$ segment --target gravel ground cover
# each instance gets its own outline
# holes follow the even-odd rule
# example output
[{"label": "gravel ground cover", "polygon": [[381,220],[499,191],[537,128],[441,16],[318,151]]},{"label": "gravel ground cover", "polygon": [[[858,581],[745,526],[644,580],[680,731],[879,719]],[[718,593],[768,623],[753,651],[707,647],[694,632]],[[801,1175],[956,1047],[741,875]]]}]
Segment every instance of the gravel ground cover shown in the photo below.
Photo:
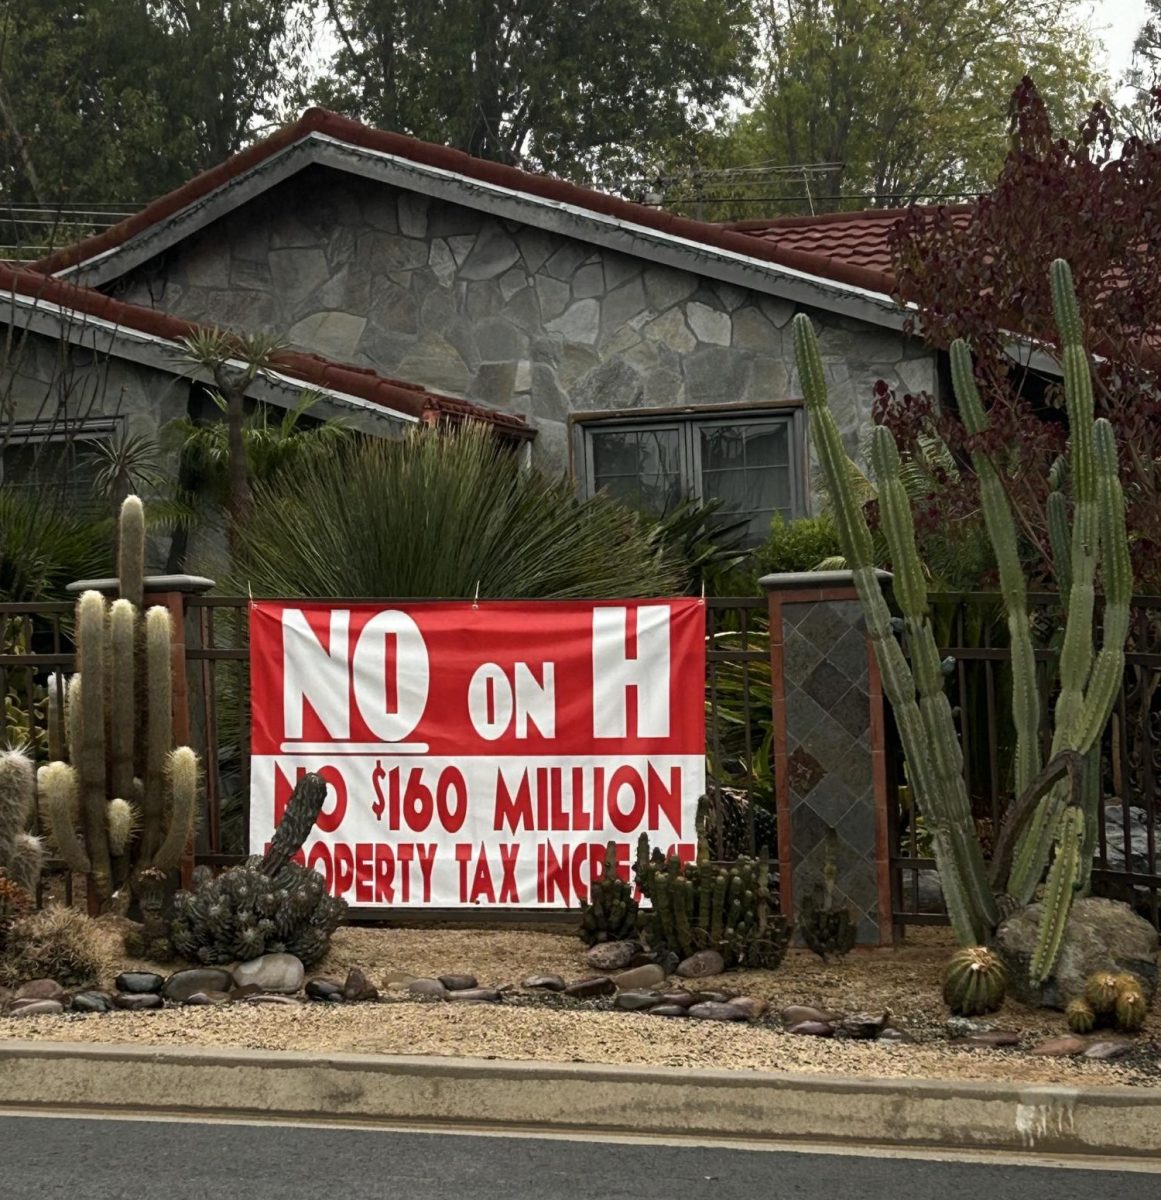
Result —
[{"label": "gravel ground cover", "polygon": [[[1019,1035],[1019,1045],[1000,1049],[972,1047],[954,1040],[940,996],[940,975],[953,944],[945,930],[921,931],[901,948],[853,952],[840,962],[824,963],[808,951],[792,951],[778,971],[737,971],[689,982],[698,989],[723,990],[767,1001],[770,1010],[756,1021],[740,1023],[671,1020],[614,1010],[612,998],[581,1001],[521,988],[521,979],[540,972],[574,980],[593,974],[579,940],[568,934],[531,930],[345,928],[337,932],[329,959],[310,974],[342,979],[349,967],[358,965],[383,992],[379,1003],[268,1005],[241,1002],[218,1008],[167,1008],[161,1011],[0,1018],[0,1038],[422,1055],[701,1068],[772,1070],[885,1078],[947,1078],[1106,1086],[1161,1087],[1161,1022],[1161,1000],[1156,1002],[1143,1035],[1116,1061],[1034,1056],[1028,1050],[1047,1039],[1067,1033],[1063,1014],[1010,1003],[986,1022]],[[786,1033],[779,1013],[792,1003],[845,1013],[887,1011],[906,1040],[895,1042],[820,1038]],[[400,985],[404,976],[436,976],[450,972],[471,973],[483,985],[507,988],[501,1004],[465,1005],[410,997]],[[120,954],[117,924],[106,919],[103,933],[108,949],[108,985],[119,970],[152,965]]]}]

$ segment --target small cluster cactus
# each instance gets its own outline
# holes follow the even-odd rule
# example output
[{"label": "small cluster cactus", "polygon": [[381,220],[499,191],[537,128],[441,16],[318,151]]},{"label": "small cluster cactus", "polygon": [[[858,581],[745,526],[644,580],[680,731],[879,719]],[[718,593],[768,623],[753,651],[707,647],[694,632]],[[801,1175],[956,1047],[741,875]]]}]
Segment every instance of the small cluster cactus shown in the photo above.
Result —
[{"label": "small cluster cactus", "polygon": [[628,883],[620,879],[617,873],[616,843],[611,841],[607,844],[601,877],[591,883],[588,902],[582,905],[580,935],[585,944],[590,946],[602,942],[627,940],[636,936],[640,909]]},{"label": "small cluster cactus", "polygon": [[267,852],[204,882],[196,892],[179,891],[175,897],[171,941],[174,951],[190,961],[213,964],[252,959],[267,953],[282,952],[292,953],[308,966],[320,960],[328,950],[331,936],[346,914],[346,902],[327,895],[322,875],[293,861],[314,824],[326,798],[326,785],[319,775],[308,773],[299,780]]},{"label": "small cluster cactus", "polygon": [[798,915],[798,930],[807,946],[826,962],[831,955],[842,957],[852,949],[856,941],[857,927],[848,908],[835,908],[834,903],[834,892],[837,870],[835,848],[838,833],[830,828],[826,836],[823,881],[800,903]]},{"label": "small cluster cactus", "polygon": [[786,919],[772,911],[768,860],[742,857],[728,866],[710,863],[704,838],[699,840],[698,862],[682,864],[675,855],[667,859],[650,853],[647,834],[640,835],[636,867],[636,884],[653,905],[645,923],[645,938],[653,950],[669,950],[683,959],[701,950],[713,949],[721,953],[727,967],[740,965],[772,969],[782,962],[791,936]]},{"label": "small cluster cactus", "polygon": [[44,854],[41,840],[27,830],[35,808],[35,774],[31,760],[19,750],[0,751],[0,870],[10,882],[32,895],[36,894],[43,863]]},{"label": "small cluster cactus", "polygon": [[1142,1028],[1147,1012],[1148,1006],[1140,980],[1131,973],[1116,973],[1109,971],[1097,971],[1086,979],[1083,997],[1074,999],[1066,1008],[1066,1018],[1070,1029],[1077,1033],[1087,1033],[1099,1026],[1111,1026],[1125,1033],[1136,1033]]},{"label": "small cluster cactus", "polygon": [[996,1012],[1003,1004],[1007,987],[1007,972],[999,957],[985,946],[963,947],[953,955],[945,971],[943,993],[944,1001],[954,1014],[967,1017]]},{"label": "small cluster cactus", "polygon": [[98,907],[108,907],[115,894],[124,899],[137,895],[144,870],[170,872],[179,865],[194,829],[199,763],[190,747],[173,747],[171,662],[172,620],[166,607],[152,607],[142,616],[145,525],[142,501],[132,495],[122,505],[119,527],[119,598],[110,605],[98,591],[85,592],[76,604],[77,671],[69,681],[64,713],[55,701],[57,688],[50,688],[50,743],[55,760],[40,770],[39,783],[44,817],[57,851],[72,871],[86,875]]}]

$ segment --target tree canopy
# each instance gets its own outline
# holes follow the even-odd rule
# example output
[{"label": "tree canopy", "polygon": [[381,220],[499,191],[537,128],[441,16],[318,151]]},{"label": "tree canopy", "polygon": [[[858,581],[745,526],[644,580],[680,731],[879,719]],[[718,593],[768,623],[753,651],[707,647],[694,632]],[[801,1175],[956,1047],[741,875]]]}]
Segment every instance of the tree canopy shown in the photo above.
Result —
[{"label": "tree canopy", "polygon": [[[703,162],[714,169],[769,163],[779,172],[717,176],[724,186],[702,183],[702,193],[735,199],[735,216],[865,207],[872,204],[902,205],[927,196],[986,189],[998,173],[1006,151],[1006,99],[1024,74],[1033,76],[1058,127],[1075,128],[1101,83],[1092,61],[1094,47],[1074,0],[765,0],[760,9],[763,76],[754,106],[740,116],[724,136],[702,144]],[[783,198],[787,203],[759,203],[754,214],[741,207],[757,188],[762,197]],[[802,172],[784,173],[787,164],[815,165],[804,185]]]}]

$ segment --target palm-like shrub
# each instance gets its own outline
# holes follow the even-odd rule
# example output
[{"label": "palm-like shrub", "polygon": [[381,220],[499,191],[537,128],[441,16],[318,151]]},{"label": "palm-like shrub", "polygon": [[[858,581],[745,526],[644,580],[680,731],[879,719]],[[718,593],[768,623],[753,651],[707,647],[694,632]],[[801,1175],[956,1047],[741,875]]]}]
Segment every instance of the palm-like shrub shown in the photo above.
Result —
[{"label": "palm-like shrub", "polygon": [[674,593],[681,585],[683,569],[672,550],[650,534],[644,519],[608,498],[578,499],[571,484],[526,468],[485,429],[468,427],[454,432],[419,430],[403,440],[353,438],[302,459],[295,468],[255,487],[254,513],[236,526],[233,588],[261,596],[474,597],[526,598],[636,597]]},{"label": "palm-like shrub", "polygon": [[35,489],[0,485],[0,601],[29,602],[60,598],[66,585],[76,580],[101,574],[107,565],[111,545],[112,523],[107,520],[95,520],[76,513],[64,501]]}]

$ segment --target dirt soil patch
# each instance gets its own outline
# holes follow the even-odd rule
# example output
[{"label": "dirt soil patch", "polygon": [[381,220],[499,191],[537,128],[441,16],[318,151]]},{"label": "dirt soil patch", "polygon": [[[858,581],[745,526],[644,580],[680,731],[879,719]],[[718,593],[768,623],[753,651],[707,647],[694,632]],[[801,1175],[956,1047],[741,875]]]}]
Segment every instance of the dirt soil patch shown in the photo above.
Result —
[{"label": "dirt soil patch", "polygon": [[[1161,1086],[1161,1029],[1161,996],[1131,1054],[1114,1062],[1032,1056],[1027,1051],[1042,1040],[1067,1033],[1063,1014],[1011,1003],[987,1021],[1020,1034],[1020,1046],[1008,1049],[973,1048],[952,1041],[940,995],[942,970],[953,944],[946,930],[919,931],[900,948],[859,951],[829,965],[805,950],[792,950],[778,971],[737,971],[690,984],[699,988],[727,990],[769,1001],[769,1013],[757,1021],[741,1024],[666,1019],[613,1010],[610,999],[576,1001],[520,988],[522,978],[551,972],[572,980],[592,974],[576,936],[535,930],[429,929],[340,929],[328,960],[309,974],[341,978],[356,964],[380,987],[392,971],[423,977],[455,972],[474,973],[482,986],[511,986],[501,1004],[466,1005],[409,998],[397,987],[384,987],[382,1002],[341,1005],[308,1003],[295,1007],[237,1004],[221,1008],[168,1008],[163,1011],[0,1018],[0,1038],[327,1051],[783,1071],[885,1078],[948,1078],[1102,1086]],[[888,1012],[909,1040],[898,1043],[824,1039],[785,1033],[778,1013],[792,1003],[843,1012]],[[107,988],[119,970],[152,965],[124,957],[115,922],[104,921],[103,937],[108,949]]]}]

